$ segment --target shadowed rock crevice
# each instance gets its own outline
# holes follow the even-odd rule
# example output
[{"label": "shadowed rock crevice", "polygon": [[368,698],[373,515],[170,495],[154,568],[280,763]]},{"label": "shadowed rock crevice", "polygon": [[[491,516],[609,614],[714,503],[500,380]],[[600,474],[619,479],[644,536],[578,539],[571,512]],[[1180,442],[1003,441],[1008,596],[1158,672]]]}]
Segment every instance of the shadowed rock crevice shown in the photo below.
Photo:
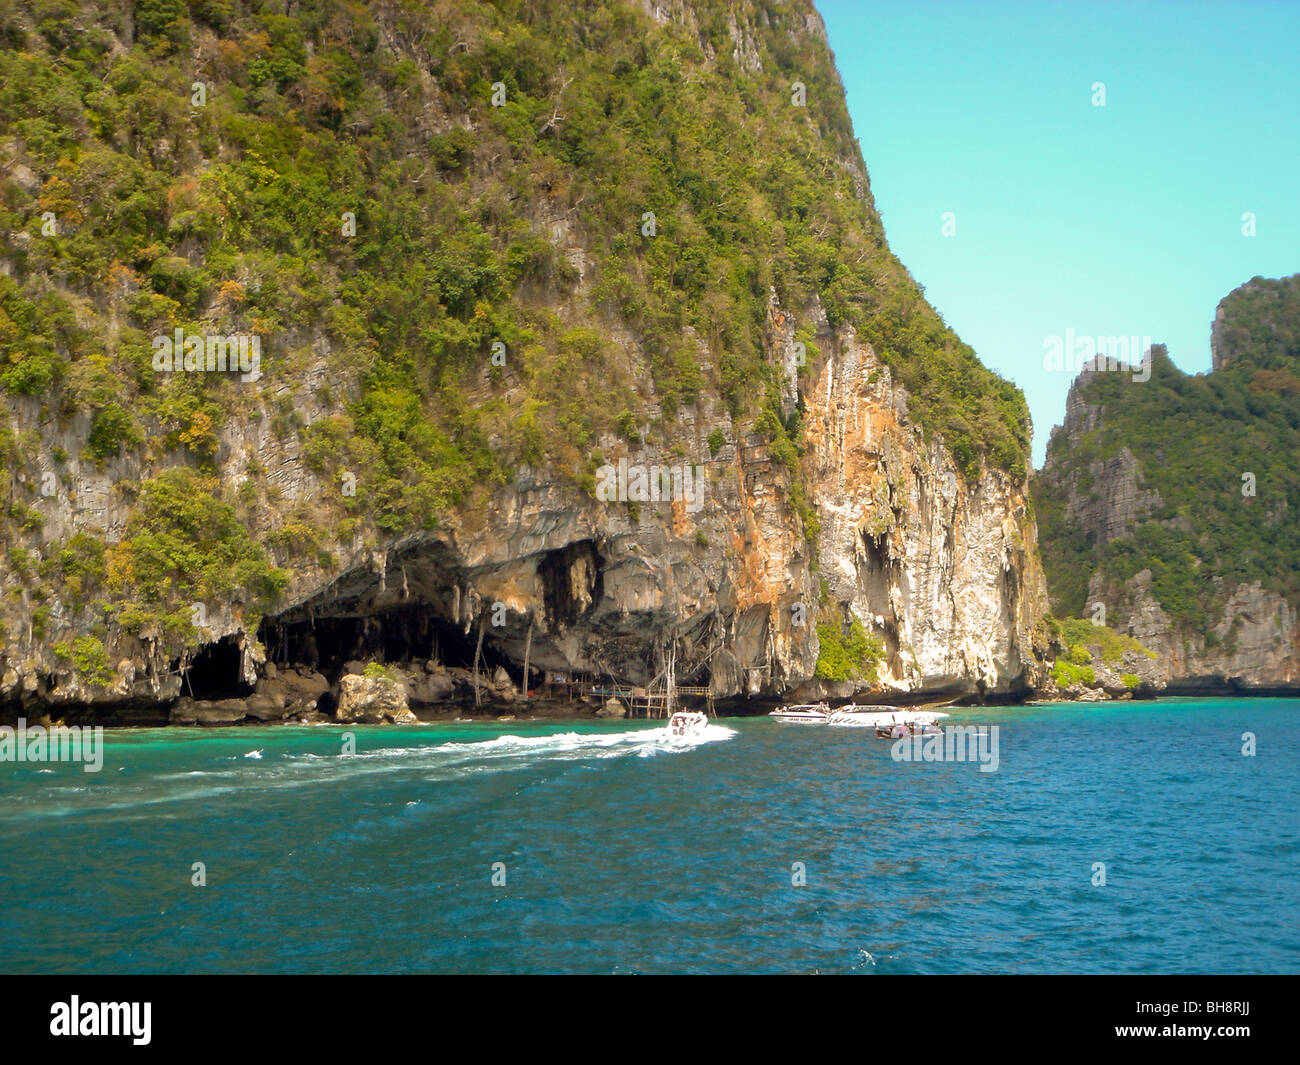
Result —
[{"label": "shadowed rock crevice", "polygon": [[585,540],[546,554],[538,565],[537,574],[541,581],[545,606],[545,620],[549,628],[556,629],[574,625],[600,601],[603,595],[602,567],[603,563],[593,541]]}]

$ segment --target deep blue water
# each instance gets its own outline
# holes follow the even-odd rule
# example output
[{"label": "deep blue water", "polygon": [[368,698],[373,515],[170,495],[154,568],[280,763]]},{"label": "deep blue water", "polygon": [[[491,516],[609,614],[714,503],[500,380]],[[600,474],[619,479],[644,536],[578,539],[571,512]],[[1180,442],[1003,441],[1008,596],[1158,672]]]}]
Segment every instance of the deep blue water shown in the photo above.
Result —
[{"label": "deep blue water", "polygon": [[[1300,971],[1300,701],[1253,699],[964,710],[945,722],[999,725],[999,770],[986,774],[970,763],[897,763],[870,731],[723,719],[718,740],[675,752],[657,743],[656,723],[521,723],[356,729],[357,756],[340,758],[341,728],[108,731],[104,771],[87,775],[79,766],[0,763],[0,972],[816,972],[899,973]],[[206,863],[207,886],[191,886],[193,862]],[[1257,735],[1255,757],[1241,755],[1245,731]],[[1093,886],[1093,863],[1105,862],[1107,885]],[[804,863],[807,885],[792,886],[793,863]],[[496,862],[505,863],[505,886],[491,882]]]}]

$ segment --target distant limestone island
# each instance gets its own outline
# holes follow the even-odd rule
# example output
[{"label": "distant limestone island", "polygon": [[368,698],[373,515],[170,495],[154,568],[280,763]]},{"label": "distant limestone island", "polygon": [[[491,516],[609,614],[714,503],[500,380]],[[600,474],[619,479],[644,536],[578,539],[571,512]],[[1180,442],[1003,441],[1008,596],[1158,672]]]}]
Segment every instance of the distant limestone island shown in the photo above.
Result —
[{"label": "distant limestone island", "polygon": [[1164,690],[1174,693],[1295,693],[1300,690],[1300,532],[1300,274],[1281,279],[1254,278],[1221,300],[1211,327],[1212,372],[1193,376],[1179,371],[1162,345],[1152,346],[1147,380],[1090,367],[1080,374],[1070,390],[1064,424],[1053,430],[1044,467],[1032,483],[1041,551],[1055,614],[1100,621],[1110,628],[1090,634],[1082,624],[1066,623],[1054,630],[1053,682],[1077,694],[1082,686],[1115,691],[1113,673],[1122,667],[1135,691]]}]

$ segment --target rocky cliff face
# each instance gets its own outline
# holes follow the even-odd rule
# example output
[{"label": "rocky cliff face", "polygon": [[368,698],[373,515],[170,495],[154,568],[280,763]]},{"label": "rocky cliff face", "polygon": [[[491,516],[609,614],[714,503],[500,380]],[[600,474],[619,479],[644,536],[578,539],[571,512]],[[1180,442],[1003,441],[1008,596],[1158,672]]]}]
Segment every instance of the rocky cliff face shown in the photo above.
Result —
[{"label": "rocky cliff face", "polygon": [[1045,553],[1057,615],[1096,616],[1156,654],[1153,677],[1143,674],[1143,683],[1170,691],[1295,690],[1300,687],[1300,634],[1294,576],[1294,501],[1298,483],[1295,447],[1300,382],[1295,377],[1296,278],[1270,281],[1256,278],[1221,301],[1212,329],[1214,373],[1195,377],[1179,373],[1161,347],[1153,349],[1155,373],[1148,383],[1089,368],[1071,387],[1064,424],[1054,430],[1045,467],[1036,479],[1035,493],[1044,525]]},{"label": "rocky cliff face", "polygon": [[1035,523],[1028,513],[1026,487],[993,470],[969,485],[957,472],[951,455],[942,445],[926,442],[907,417],[906,394],[892,386],[889,370],[848,331],[834,337],[807,388],[805,415],[812,493],[820,521],[819,562],[830,600],[884,638],[886,655],[880,676],[886,684],[908,690],[1002,693],[1026,688],[1036,680],[1039,658],[1033,648],[1035,632],[1047,609],[1045,584],[1038,559]]},{"label": "rocky cliff face", "polygon": [[1212,578],[1225,603],[1215,624],[1203,632],[1182,631],[1162,608],[1152,588],[1152,571],[1144,568],[1120,585],[1095,574],[1089,584],[1089,598],[1096,602],[1115,603],[1119,615],[1125,619],[1121,630],[1157,654],[1154,667],[1162,687],[1170,692],[1221,691],[1226,688],[1263,691],[1300,689],[1300,634],[1295,610],[1283,596],[1263,590],[1259,584],[1240,583],[1227,589],[1220,578]]},{"label": "rocky cliff face", "polygon": [[[671,668],[679,684],[707,684],[716,696],[848,693],[870,685],[819,680],[816,617],[857,618],[884,642],[878,688],[922,693],[1006,695],[1024,694],[1039,674],[1034,639],[1047,602],[1024,485],[995,470],[968,484],[940,441],[927,442],[907,414],[907,395],[851,329],[831,330],[823,319],[802,394],[794,371],[789,378],[805,413],[806,451],[794,470],[775,461],[765,443],[727,437],[714,454],[707,437],[725,419],[708,405],[682,415],[679,439],[671,450],[606,442],[612,461],[643,469],[696,467],[702,476],[691,498],[603,502],[543,468],[525,471],[515,482],[451,514],[440,529],[369,545],[358,542],[336,575],[296,570],[279,609],[249,632],[237,610],[213,603],[205,610],[202,644],[181,662],[171,661],[145,634],[113,633],[108,645],[114,676],[99,686],[50,652],[51,643],[76,638],[83,620],[57,602],[39,638],[11,598],[6,613],[10,641],[0,695],[26,705],[162,703],[201,688],[222,695],[259,682],[268,659],[337,675],[348,660],[440,658],[468,668],[482,630],[483,661],[506,665],[518,680],[528,667],[647,685]],[[66,495],[46,508],[45,551],[79,531],[119,536],[128,507],[114,487],[122,471],[72,461]],[[272,470],[281,504],[324,499],[335,489],[307,469],[293,439],[279,441],[252,419],[224,433],[225,478],[238,485],[243,457],[254,449]],[[769,338],[777,362],[795,345],[789,321],[774,300]],[[797,477],[820,526],[813,539],[789,499]],[[269,505],[253,532],[265,536],[277,519]],[[36,471],[53,461],[40,454]]]},{"label": "rocky cliff face", "polygon": [[[52,409],[49,395],[7,392],[6,530],[0,696],[9,712],[171,708],[178,723],[295,719],[404,720],[410,706],[500,697],[555,674],[643,686],[665,681],[706,687],[718,698],[888,691],[1018,697],[1040,678],[1038,635],[1047,602],[1024,475],[1001,468],[966,440],[960,467],[942,434],[909,413],[910,394],[846,318],[868,291],[842,281],[833,314],[818,296],[783,301],[778,292],[801,291],[789,276],[766,283],[750,398],[724,394],[716,364],[745,338],[701,319],[673,334],[669,358],[700,362],[675,392],[665,386],[665,348],[608,306],[635,305],[639,286],[665,300],[672,286],[646,280],[664,253],[617,236],[615,254],[557,159],[580,155],[584,142],[569,130],[592,109],[557,78],[556,97],[525,120],[465,100],[470,73],[444,68],[462,53],[500,46],[484,26],[500,14],[487,7],[431,58],[403,20],[379,10],[369,44],[414,68],[382,81],[391,110],[412,94],[432,99],[409,121],[424,146],[432,133],[455,191],[512,240],[508,263],[543,263],[510,294],[510,357],[469,359],[454,384],[460,421],[440,413],[399,351],[380,390],[368,376],[385,352],[396,310],[365,332],[339,310],[355,294],[337,287],[328,328],[310,317],[280,325],[261,382],[177,419],[173,393],[129,408],[144,437],[90,450],[108,404]],[[821,21],[810,6],[733,5],[722,19],[709,3],[642,4],[665,40],[612,66],[623,77],[658,62],[671,80],[684,53],[761,80],[744,84],[746,107],[818,145],[839,135],[839,89],[814,68],[809,83],[831,89],[830,119],[791,109],[789,65],[805,50],[830,70]],[[153,592],[169,600],[162,620],[117,605],[160,536],[202,539],[206,530],[139,527],[143,484],[176,467],[198,468],[212,497],[282,569],[283,583],[266,603],[238,591],[183,604],[193,629],[172,631],[184,564]],[[471,437],[485,451],[517,454],[507,476],[483,477],[412,526],[352,503],[344,464],[321,460],[315,428],[335,424],[337,449],[407,398],[429,418],[373,431],[371,452],[446,428],[453,444]],[[111,284],[41,280],[11,248],[3,270],[76,306],[85,329],[115,353],[131,314],[153,313],[148,280],[118,264]],[[857,151],[837,150],[834,200],[854,201],[840,240],[878,258],[880,277],[905,276],[884,246]],[[238,51],[293,50],[283,20],[271,35],[170,25],[242,87]],[[628,403],[623,415],[583,422],[583,448],[518,448],[543,413],[577,394],[588,409]],[[664,268],[674,280],[704,269],[686,238],[707,227],[688,212],[714,209],[694,172],[680,186],[704,206],[658,205],[664,225],[685,214]],[[410,341],[472,348],[481,322],[498,311],[487,297],[438,307],[441,334]],[[559,131],[569,141],[538,165],[545,187],[505,193],[500,162]],[[557,381],[539,382],[561,328],[601,354]],[[778,225],[760,217],[754,231],[775,229],[778,250],[808,229],[823,239],[831,223],[785,202]],[[872,648],[846,671],[826,668],[823,643],[859,626]],[[257,281],[247,269],[195,305],[207,315],[229,314]],[[175,241],[168,278],[208,263],[201,237],[178,239],[179,221],[156,238]],[[312,97],[311,66],[286,97],[327,116],[342,100]],[[170,197],[195,229],[197,186],[183,173]],[[441,189],[435,164],[406,156],[414,184]],[[899,293],[891,315],[934,315],[918,296]],[[956,343],[928,319],[915,329],[951,355]],[[278,114],[274,81],[259,81],[257,107]],[[474,284],[440,260],[440,290]],[[45,180],[13,141],[31,193]],[[80,574],[76,542],[106,563]],[[513,420],[475,422],[465,412],[505,411]],[[272,182],[275,171],[256,154],[255,180]],[[92,360],[69,353],[73,381]],[[398,468],[410,493],[428,487]],[[400,303],[400,284],[376,295]],[[326,285],[347,272],[321,267]]]},{"label": "rocky cliff face", "polygon": [[[1159,509],[1161,502],[1158,490],[1145,488],[1140,463],[1128,446],[1120,446],[1114,454],[1107,457],[1090,457],[1080,475],[1064,482],[1067,521],[1093,543],[1102,546],[1129,533],[1138,521]],[[1057,445],[1064,450],[1077,445],[1101,427],[1102,407],[1086,402],[1082,388],[1072,387],[1067,398],[1066,414]],[[1085,369],[1083,379],[1093,370]],[[1045,470],[1044,475],[1050,478],[1051,472]]]}]

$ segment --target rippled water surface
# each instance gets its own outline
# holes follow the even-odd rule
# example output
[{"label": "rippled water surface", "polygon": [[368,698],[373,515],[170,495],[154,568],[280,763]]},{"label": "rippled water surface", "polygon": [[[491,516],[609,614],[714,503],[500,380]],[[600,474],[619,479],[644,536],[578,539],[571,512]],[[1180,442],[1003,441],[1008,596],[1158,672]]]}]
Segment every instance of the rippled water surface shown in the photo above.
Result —
[{"label": "rippled water surface", "polygon": [[[1252,699],[963,710],[943,723],[999,726],[999,769],[986,774],[970,763],[898,763],[869,730],[773,724],[765,719],[722,719],[697,745],[672,750],[657,722],[452,724],[406,728],[355,728],[356,755],[341,757],[342,729],[111,730],[101,773],[75,766],[0,763],[0,971],[81,972],[700,971],[910,973],[1011,972],[1294,972],[1300,969],[1300,701]],[[205,863],[207,886],[192,886],[194,862]],[[1245,732],[1256,735],[1257,755],[1241,755]],[[1093,885],[1097,862],[1105,863],[1105,886]]]}]

